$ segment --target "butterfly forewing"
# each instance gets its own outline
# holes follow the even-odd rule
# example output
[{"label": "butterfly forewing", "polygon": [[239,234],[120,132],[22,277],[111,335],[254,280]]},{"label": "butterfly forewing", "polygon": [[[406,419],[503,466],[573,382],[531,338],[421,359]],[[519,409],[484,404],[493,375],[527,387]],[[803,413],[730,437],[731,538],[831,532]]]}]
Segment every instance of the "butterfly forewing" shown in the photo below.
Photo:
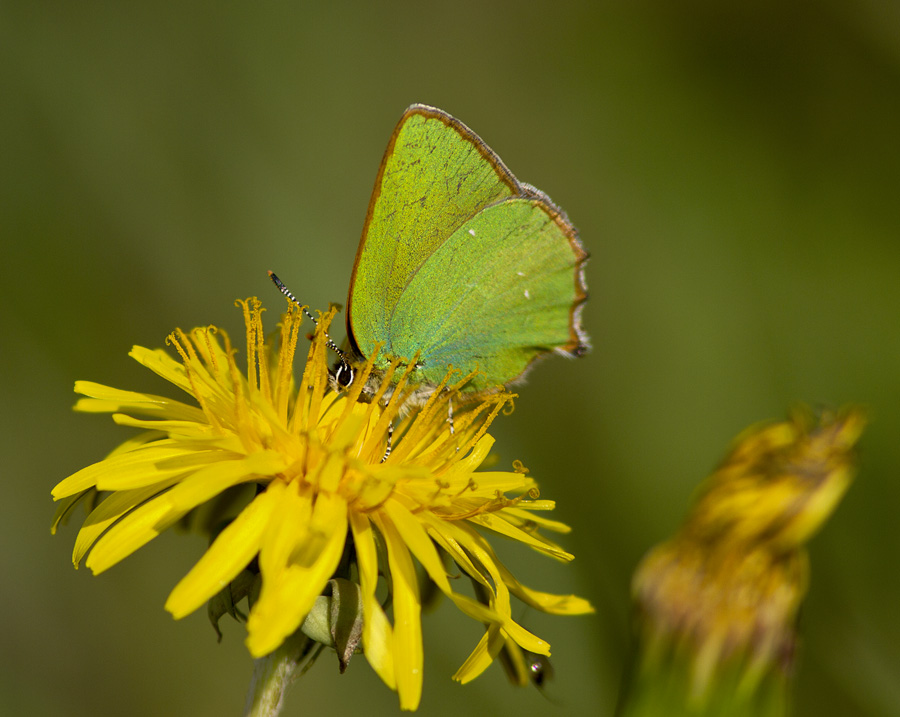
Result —
[{"label": "butterfly forewing", "polygon": [[371,200],[353,274],[348,302],[348,325],[363,355],[369,355],[375,342],[391,336],[390,318],[409,280],[447,238],[463,223],[485,206],[520,191],[519,184],[498,158],[464,125],[440,110],[422,105],[414,105],[405,112],[395,130],[382,161]]}]

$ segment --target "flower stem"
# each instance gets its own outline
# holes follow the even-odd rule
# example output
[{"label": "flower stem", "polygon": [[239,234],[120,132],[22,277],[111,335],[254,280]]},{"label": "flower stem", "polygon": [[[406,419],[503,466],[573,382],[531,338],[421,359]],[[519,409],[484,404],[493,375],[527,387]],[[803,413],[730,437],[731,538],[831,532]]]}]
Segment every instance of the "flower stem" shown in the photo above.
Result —
[{"label": "flower stem", "polygon": [[316,643],[298,631],[284,641],[282,645],[270,654],[255,660],[253,673],[245,704],[244,717],[275,717],[280,713],[288,688],[310,668],[318,655],[319,650],[313,650]]}]

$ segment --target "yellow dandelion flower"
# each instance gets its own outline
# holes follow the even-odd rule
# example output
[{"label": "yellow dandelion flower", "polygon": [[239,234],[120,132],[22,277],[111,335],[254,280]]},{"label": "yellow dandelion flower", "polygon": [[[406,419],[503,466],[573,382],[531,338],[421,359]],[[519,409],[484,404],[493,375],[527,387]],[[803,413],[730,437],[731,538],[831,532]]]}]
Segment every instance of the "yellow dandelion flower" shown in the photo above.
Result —
[{"label": "yellow dandelion flower", "polygon": [[[535,482],[522,471],[478,471],[494,443],[486,428],[513,398],[503,391],[488,396],[456,417],[452,432],[447,421],[448,402],[462,382],[450,387],[450,375],[420,410],[400,419],[405,377],[400,375],[390,402],[358,400],[372,361],[349,393],[334,393],[328,387],[326,332],[334,310],[319,321],[299,386],[292,367],[303,315],[294,307],[286,314],[275,339],[265,340],[260,303],[254,299],[241,302],[246,326],[246,369],[242,373],[227,335],[211,326],[169,336],[180,361],[163,351],[134,347],[129,355],[188,394],[196,404],[79,381],[77,411],[112,413],[115,423],[145,430],[103,460],[66,478],[53,489],[53,498],[62,501],[53,529],[80,498],[101,499],[90,512],[77,536],[73,557],[76,568],[82,560],[96,574],[110,568],[187,515],[238,485],[254,485],[255,492],[171,593],[165,608],[180,619],[214,597],[253,564],[261,583],[248,615],[246,644],[254,658],[270,654],[297,631],[335,576],[354,578],[362,613],[361,645],[366,658],[385,683],[398,692],[402,709],[416,709],[421,697],[423,657],[417,565],[460,610],[485,626],[485,634],[453,678],[465,683],[479,675],[508,643],[537,655],[549,655],[549,644],[519,625],[512,617],[512,596],[542,612],[579,615],[592,609],[582,598],[537,592],[521,585],[496,556],[484,534],[497,533],[564,562],[573,557],[541,534],[541,530],[568,532],[568,527],[543,516],[555,503],[539,498]],[[476,587],[473,597],[454,590],[443,561],[448,555]],[[389,600],[379,588],[379,575],[389,582]],[[382,382],[385,389],[394,378],[395,364]],[[388,457],[388,428],[396,424]],[[344,569],[349,554],[354,569]]]},{"label": "yellow dandelion flower", "polygon": [[793,662],[798,614],[808,587],[809,563],[805,543],[827,520],[846,491],[855,471],[855,446],[865,423],[864,414],[856,408],[836,413],[825,413],[817,418],[806,410],[796,410],[790,420],[749,428],[736,441],[729,455],[704,485],[683,527],[673,538],[650,551],[635,572],[632,590],[638,614],[639,651],[622,714],[631,717],[662,714],[721,715],[785,715],[788,696],[787,684]]}]

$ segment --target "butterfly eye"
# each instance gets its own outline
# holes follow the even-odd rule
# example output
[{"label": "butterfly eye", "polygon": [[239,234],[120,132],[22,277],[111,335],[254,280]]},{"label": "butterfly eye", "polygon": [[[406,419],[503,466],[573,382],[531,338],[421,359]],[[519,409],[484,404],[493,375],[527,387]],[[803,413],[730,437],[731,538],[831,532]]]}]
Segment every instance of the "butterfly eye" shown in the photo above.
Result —
[{"label": "butterfly eye", "polygon": [[355,378],[355,371],[350,365],[343,361],[341,361],[335,370],[334,377],[336,383],[341,389],[345,389],[351,386]]}]

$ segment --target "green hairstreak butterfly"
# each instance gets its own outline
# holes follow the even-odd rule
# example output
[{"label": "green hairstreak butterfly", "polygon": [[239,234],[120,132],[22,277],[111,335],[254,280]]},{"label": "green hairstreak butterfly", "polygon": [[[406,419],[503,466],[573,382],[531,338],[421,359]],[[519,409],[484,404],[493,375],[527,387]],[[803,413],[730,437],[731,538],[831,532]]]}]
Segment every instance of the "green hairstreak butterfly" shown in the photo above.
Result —
[{"label": "green hairstreak butterfly", "polygon": [[582,270],[588,258],[567,215],[542,192],[516,179],[502,161],[469,127],[440,109],[416,103],[405,111],[392,135],[377,176],[353,270],[347,305],[347,326],[350,349],[337,367],[337,383],[347,385],[357,364],[373,355],[377,343],[384,344],[376,357],[374,387],[393,359],[402,359],[401,366],[418,357],[408,380],[425,394],[443,379],[450,365],[465,375],[479,371],[461,391],[473,395],[519,381],[537,359],[550,353],[579,357],[589,349],[589,340],[581,325],[581,311],[587,296]]}]

